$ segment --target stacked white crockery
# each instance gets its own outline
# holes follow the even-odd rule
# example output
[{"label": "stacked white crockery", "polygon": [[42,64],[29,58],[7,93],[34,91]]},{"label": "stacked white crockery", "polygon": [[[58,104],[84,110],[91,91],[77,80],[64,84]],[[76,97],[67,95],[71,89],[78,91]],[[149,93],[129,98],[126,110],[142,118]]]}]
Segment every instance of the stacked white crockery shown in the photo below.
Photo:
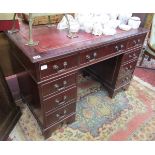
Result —
[{"label": "stacked white crockery", "polygon": [[[123,30],[127,31],[131,29],[132,28],[139,28],[137,27],[141,24],[140,23],[137,17],[131,17],[132,15],[132,13],[125,14],[111,13],[90,13],[86,14],[76,13],[74,16],[74,17],[71,15],[67,15],[70,23],[70,27],[74,32],[78,32],[79,29],[91,34],[96,35],[112,35],[116,34],[116,31],[117,27],[118,27]],[[64,16],[63,18],[60,22],[57,27],[59,29],[64,29],[68,28],[67,20]],[[137,25],[134,23],[133,19],[136,19]],[[135,27],[130,26],[133,24]]]}]

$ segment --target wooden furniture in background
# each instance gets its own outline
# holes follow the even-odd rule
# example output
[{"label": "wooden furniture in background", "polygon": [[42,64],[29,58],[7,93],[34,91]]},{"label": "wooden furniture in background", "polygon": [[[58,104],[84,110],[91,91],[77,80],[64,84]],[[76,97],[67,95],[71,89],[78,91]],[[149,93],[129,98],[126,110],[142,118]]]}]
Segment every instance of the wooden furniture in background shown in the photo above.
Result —
[{"label": "wooden furniture in background", "polygon": [[3,31],[11,30],[14,26],[14,29],[18,29],[19,30],[20,26],[19,28],[19,23],[18,19],[15,19],[15,23],[13,20],[14,14],[12,13],[0,13],[0,32]]},{"label": "wooden furniture in background", "polygon": [[[17,66],[16,64],[16,60],[12,59],[11,59],[9,49],[10,51],[10,45],[8,39],[8,38],[3,31],[2,33],[1,31],[0,36],[0,67],[2,68],[3,72],[4,75],[8,84],[14,99],[16,101],[20,99],[20,95],[19,90],[18,83],[15,73],[17,71],[13,70],[16,68],[13,67],[14,65]],[[18,70],[19,72],[19,67]]]},{"label": "wooden furniture in background", "polygon": [[[42,16],[39,16],[35,18],[34,18],[33,22],[33,26],[42,25],[49,24],[49,20],[48,16],[44,16],[46,15]],[[51,24],[58,24],[61,20],[63,18],[64,14],[57,14],[53,15],[50,15],[50,18]],[[22,15],[24,20],[24,21],[28,23],[28,15],[23,13]]]},{"label": "wooden furniture in background", "polygon": [[9,89],[4,76],[1,69],[0,70],[0,140],[7,140],[9,134],[12,130],[19,119],[21,115],[21,110],[20,112],[19,106],[18,108],[14,102],[13,98],[11,94],[10,89]]},{"label": "wooden furniture in background", "polygon": [[2,69],[5,76],[9,76],[14,74],[13,71],[12,62],[11,64],[9,49],[10,51],[10,45],[8,39],[4,33],[2,31],[0,34],[0,65]]},{"label": "wooden furniture in background", "polygon": [[146,35],[148,31],[142,28],[126,31],[117,30],[117,34],[113,36],[96,36],[83,32],[78,32],[79,38],[69,39],[66,35],[66,31],[64,30],[60,31],[53,27],[49,29],[41,26],[34,28],[34,35],[41,43],[37,46],[34,47],[24,46],[28,39],[26,26],[24,24],[23,27],[18,33],[6,35],[9,37],[12,48],[9,53],[19,62],[19,65],[23,67],[23,72],[20,71],[17,75],[21,92],[23,99],[28,105],[38,122],[45,137],[50,136],[51,132],[57,129],[61,124],[74,122],[76,118],[76,109],[77,87],[77,80],[78,74],[81,69],[86,73],[89,74],[99,80],[109,92],[110,97],[115,96],[120,91],[127,89],[130,83],[137,61],[140,52]]},{"label": "wooden furniture in background", "polygon": [[[146,46],[144,46],[143,51],[142,59],[140,63],[140,67],[141,66],[146,55],[147,57],[148,55],[148,61],[152,60],[150,59],[155,59],[155,13],[153,16],[152,23],[151,21],[152,24],[150,28],[150,30],[147,40]],[[152,68],[146,68],[149,69],[154,69]]]}]

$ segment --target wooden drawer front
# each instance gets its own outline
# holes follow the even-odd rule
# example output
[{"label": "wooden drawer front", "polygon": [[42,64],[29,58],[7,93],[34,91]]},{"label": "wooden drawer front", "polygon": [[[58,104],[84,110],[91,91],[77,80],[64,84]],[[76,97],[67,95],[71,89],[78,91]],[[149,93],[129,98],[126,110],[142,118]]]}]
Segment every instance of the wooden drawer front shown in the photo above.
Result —
[{"label": "wooden drawer front", "polygon": [[121,78],[117,80],[116,85],[117,88],[126,84],[131,80],[132,76],[132,74],[127,74],[129,75],[124,76]]},{"label": "wooden drawer front", "polygon": [[45,116],[46,121],[46,125],[47,127],[51,125],[62,121],[67,117],[68,117],[73,114],[75,113],[76,109],[76,103],[74,103],[76,102],[72,103],[64,107],[63,107],[60,109],[52,113]]},{"label": "wooden drawer front", "polygon": [[55,93],[59,93],[60,91],[64,91],[64,90],[69,88],[71,86],[76,85],[76,75],[77,75],[75,72],[74,74],[67,76],[64,77],[54,81],[46,83],[47,84],[44,84],[41,86],[42,94],[43,97],[46,97]]},{"label": "wooden drawer front", "polygon": [[140,50],[135,50],[135,51],[124,54],[122,61],[124,63],[131,60],[136,59],[138,59],[139,55],[141,50],[139,49]]},{"label": "wooden drawer front", "polygon": [[47,112],[55,110],[58,108],[60,108],[60,107],[65,105],[72,101],[72,100],[76,100],[77,90],[77,88],[75,87],[72,88],[66,91],[54,96],[47,99],[43,101],[44,107],[44,111]]},{"label": "wooden drawer front", "polygon": [[133,73],[134,70],[137,63],[137,60],[133,61],[129,63],[122,66],[121,67],[120,71],[119,76],[120,77],[124,76],[128,74]]},{"label": "wooden drawer front", "polygon": [[100,49],[96,49],[94,50],[82,52],[80,54],[80,64],[91,62],[96,60],[97,59],[102,57],[102,50]]},{"label": "wooden drawer front", "polygon": [[137,47],[141,47],[144,41],[145,37],[143,36],[137,36],[139,37],[135,37],[131,39],[130,38],[127,44],[127,49],[130,48]]},{"label": "wooden drawer front", "polygon": [[80,55],[80,64],[82,64],[94,61],[102,57],[104,57],[114,53],[119,52],[126,50],[126,47],[127,41],[123,41],[110,45],[97,49],[91,51],[81,52]]},{"label": "wooden drawer front", "polygon": [[56,74],[61,73],[67,70],[68,69],[69,69],[78,65],[78,59],[77,55],[71,55],[73,56],[69,56],[64,58],[49,62],[41,64],[40,67],[40,77],[43,78],[44,78],[53,74]]},{"label": "wooden drawer front", "polygon": [[126,50],[126,47],[127,41],[120,41],[122,42],[118,42],[111,45],[106,46],[103,50],[103,52],[102,56],[105,57],[111,54],[119,52],[122,52]]}]

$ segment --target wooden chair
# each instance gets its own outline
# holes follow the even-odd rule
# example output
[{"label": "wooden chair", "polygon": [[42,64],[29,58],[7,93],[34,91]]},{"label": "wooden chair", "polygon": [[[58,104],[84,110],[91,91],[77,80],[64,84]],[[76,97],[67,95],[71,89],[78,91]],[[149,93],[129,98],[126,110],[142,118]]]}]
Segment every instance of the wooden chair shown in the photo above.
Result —
[{"label": "wooden chair", "polygon": [[[139,65],[140,66],[142,66],[143,61],[146,55],[147,57],[148,55],[148,61],[152,60],[150,59],[155,59],[155,15],[154,13],[152,23],[149,35],[148,37],[146,46],[143,48],[143,52],[142,59]],[[151,68],[147,68],[147,69],[151,69],[155,70],[155,69]]]}]

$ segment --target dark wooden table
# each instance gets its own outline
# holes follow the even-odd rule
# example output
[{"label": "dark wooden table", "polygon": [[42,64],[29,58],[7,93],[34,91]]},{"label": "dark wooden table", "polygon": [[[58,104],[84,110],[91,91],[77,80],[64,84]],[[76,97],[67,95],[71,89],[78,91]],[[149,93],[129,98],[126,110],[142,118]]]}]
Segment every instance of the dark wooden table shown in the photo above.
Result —
[{"label": "dark wooden table", "polygon": [[75,121],[76,115],[77,82],[78,72],[82,69],[85,74],[89,74],[101,82],[108,91],[111,98],[118,92],[127,89],[130,83],[145,37],[148,31],[142,28],[128,31],[117,30],[117,34],[112,36],[96,36],[81,31],[78,33],[79,37],[71,39],[66,36],[67,31],[63,30],[61,31],[56,29],[55,27],[49,28],[45,26],[38,26],[34,28],[33,36],[34,40],[39,40],[39,46],[31,47],[25,45],[28,39],[28,29],[26,25],[22,25],[20,32],[13,34],[7,34],[8,37],[12,46],[11,53],[12,57],[15,58],[19,65],[14,65],[15,70],[18,70],[18,80],[23,100],[29,105],[30,109],[39,123],[45,137],[50,136],[51,132],[55,130],[63,123],[70,123]]}]

